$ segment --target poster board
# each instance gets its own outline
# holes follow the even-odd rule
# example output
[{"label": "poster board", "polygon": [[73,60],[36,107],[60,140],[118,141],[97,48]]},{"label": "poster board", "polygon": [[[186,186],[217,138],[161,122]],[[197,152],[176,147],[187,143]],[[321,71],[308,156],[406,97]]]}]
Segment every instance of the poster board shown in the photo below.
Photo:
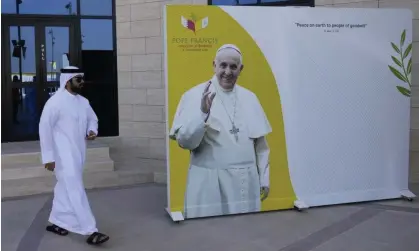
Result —
[{"label": "poster board", "polygon": [[[193,218],[286,209],[296,206],[307,207],[396,198],[406,194],[413,196],[408,189],[411,63],[412,47],[412,15],[410,11],[398,9],[364,9],[296,8],[166,5],[164,14],[167,138],[167,168],[168,210],[173,219]],[[231,109],[219,88],[222,81],[214,72],[224,61],[215,57],[221,46],[231,44],[237,47],[244,67],[238,78],[234,100],[239,103],[237,115],[242,124],[239,143],[234,143],[228,132],[229,112],[221,107]],[[253,163],[231,145],[247,148],[244,139],[252,139],[255,145],[261,137],[266,140],[269,151],[254,151]],[[211,93],[216,92],[209,117],[202,116],[201,99],[205,86],[211,81]],[[200,129],[205,131],[198,142],[192,138]],[[264,125],[271,129],[268,134],[260,128]],[[268,162],[263,156],[268,153]],[[269,194],[264,188],[269,186]]]}]

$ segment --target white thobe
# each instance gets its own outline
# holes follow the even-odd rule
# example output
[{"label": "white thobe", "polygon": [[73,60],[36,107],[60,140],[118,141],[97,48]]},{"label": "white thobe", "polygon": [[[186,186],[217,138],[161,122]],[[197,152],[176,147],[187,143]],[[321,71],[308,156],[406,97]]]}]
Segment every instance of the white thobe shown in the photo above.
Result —
[{"label": "white thobe", "polygon": [[43,164],[55,162],[55,169],[54,171],[57,181],[54,191],[53,205],[49,220],[50,222],[71,232],[83,235],[89,235],[97,231],[96,222],[91,210],[85,190],[83,182],[83,170],[85,162],[86,152],[86,136],[90,130],[97,134],[98,126],[98,119],[87,99],[79,95],[74,95],[62,88],[50,98],[45,104],[40,121],[39,128],[39,132],[41,147],[42,160]]},{"label": "white thobe", "polygon": [[[260,187],[269,187],[269,149],[265,137],[271,131],[271,127],[261,106],[255,94],[236,84],[234,92],[223,92],[217,81],[213,76],[210,92],[215,92],[216,84],[219,90],[215,96],[207,122],[205,122],[206,115],[201,112],[200,107],[201,98],[207,83],[201,84],[186,92],[181,98],[170,133],[170,138],[176,140],[180,147],[191,151],[191,155],[186,189],[184,214],[185,218],[192,218],[253,212],[261,211]],[[231,133],[234,101],[236,97],[236,105],[235,126],[239,128],[238,139]]]}]

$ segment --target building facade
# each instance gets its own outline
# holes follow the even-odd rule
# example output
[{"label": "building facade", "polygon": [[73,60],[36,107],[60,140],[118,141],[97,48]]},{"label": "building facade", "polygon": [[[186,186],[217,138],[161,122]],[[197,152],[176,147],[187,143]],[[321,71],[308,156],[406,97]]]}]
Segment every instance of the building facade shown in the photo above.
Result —
[{"label": "building facade", "polygon": [[[37,0],[37,6],[30,6],[30,2],[18,0],[2,0],[2,40],[12,42],[2,44],[2,142],[37,140],[37,126],[39,113],[48,97],[57,89],[59,69],[67,64],[77,64],[85,70],[87,83],[85,93],[100,118],[100,141],[110,146],[110,157],[115,163],[115,172],[126,173],[133,177],[132,182],[157,181],[164,181],[166,164],[164,59],[163,44],[163,8],[164,4],[228,5],[303,6],[341,8],[409,8],[414,12],[413,82],[411,104],[410,182],[419,182],[419,80],[416,76],[419,72],[419,50],[415,49],[419,41],[419,0],[237,0],[172,0],[168,1],[152,0]],[[22,97],[28,100],[24,110],[26,115],[16,113],[14,107],[22,106]],[[22,123],[19,118],[25,118]]]}]

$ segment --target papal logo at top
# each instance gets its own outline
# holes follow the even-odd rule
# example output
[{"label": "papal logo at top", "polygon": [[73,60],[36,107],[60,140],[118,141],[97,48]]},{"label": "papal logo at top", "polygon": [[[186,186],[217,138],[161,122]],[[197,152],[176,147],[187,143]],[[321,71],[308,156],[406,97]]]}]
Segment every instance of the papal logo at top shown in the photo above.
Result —
[{"label": "papal logo at top", "polygon": [[194,14],[190,14],[192,15],[188,18],[183,17],[185,16],[181,16],[181,22],[182,26],[192,31],[196,34],[196,32],[205,28],[208,26],[208,21],[209,21],[208,17],[203,18],[198,20],[198,19]]}]

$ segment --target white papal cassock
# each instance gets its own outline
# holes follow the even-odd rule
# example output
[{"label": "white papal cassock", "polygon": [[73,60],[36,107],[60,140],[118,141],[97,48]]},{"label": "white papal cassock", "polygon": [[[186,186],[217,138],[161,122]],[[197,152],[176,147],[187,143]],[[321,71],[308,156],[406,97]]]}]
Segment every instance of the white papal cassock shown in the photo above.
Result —
[{"label": "white papal cassock", "polygon": [[[170,133],[170,138],[176,140],[180,147],[191,151],[190,163],[185,198],[185,217],[190,218],[243,213],[260,211],[261,206],[260,193],[260,187],[269,187],[269,149],[265,137],[271,131],[271,127],[258,99],[254,93],[236,84],[233,91],[224,91],[214,75],[209,91],[216,93],[207,122],[205,123],[206,114],[202,113],[200,109],[201,99],[207,83],[203,83],[187,91],[182,97],[178,106]],[[235,125],[239,130],[237,140],[231,132],[232,126],[234,99],[236,99],[236,106]]]},{"label": "white papal cassock", "polygon": [[[89,235],[97,231],[95,218],[92,213],[84,187],[83,180],[83,170],[85,162],[86,150],[86,136],[90,130],[97,134],[98,124],[98,120],[87,99],[79,95],[72,95],[65,88],[66,82],[73,77],[81,74],[74,74],[62,73],[60,79],[60,88],[45,104],[40,121],[39,127],[39,131],[43,164],[55,162],[55,169],[54,171],[57,181],[54,191],[53,205],[49,220],[53,224],[72,232],[84,235]],[[78,69],[74,67],[66,67],[66,69]]]}]

